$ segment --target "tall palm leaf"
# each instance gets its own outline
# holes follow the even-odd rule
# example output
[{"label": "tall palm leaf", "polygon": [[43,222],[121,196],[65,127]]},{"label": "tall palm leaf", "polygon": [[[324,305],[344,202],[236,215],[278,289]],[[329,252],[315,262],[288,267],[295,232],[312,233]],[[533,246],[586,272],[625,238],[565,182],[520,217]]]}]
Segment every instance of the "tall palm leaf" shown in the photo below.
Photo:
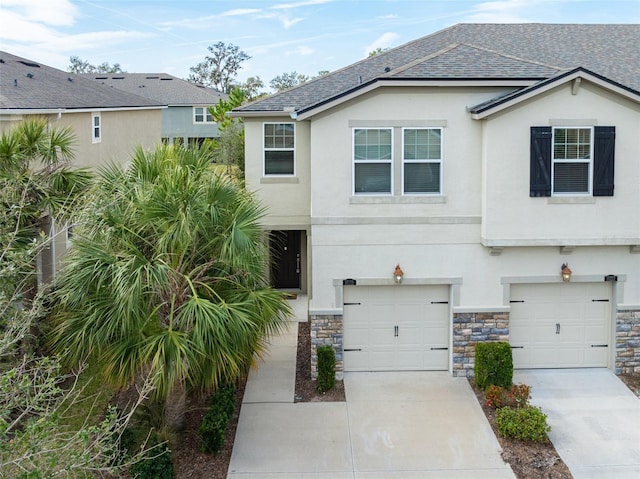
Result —
[{"label": "tall palm leaf", "polygon": [[263,350],[266,338],[280,330],[290,311],[282,293],[268,287],[265,277],[267,253],[260,221],[264,212],[253,197],[228,179],[216,175],[210,163],[210,149],[196,151],[164,146],[150,152],[135,150],[129,169],[113,165],[103,169],[90,208],[84,213],[83,226],[77,233],[56,296],[52,345],[72,365],[89,353],[103,366],[107,379],[118,385],[129,385],[142,373],[154,377],[156,399],[171,399],[182,390],[205,391],[246,372],[257,354]]}]

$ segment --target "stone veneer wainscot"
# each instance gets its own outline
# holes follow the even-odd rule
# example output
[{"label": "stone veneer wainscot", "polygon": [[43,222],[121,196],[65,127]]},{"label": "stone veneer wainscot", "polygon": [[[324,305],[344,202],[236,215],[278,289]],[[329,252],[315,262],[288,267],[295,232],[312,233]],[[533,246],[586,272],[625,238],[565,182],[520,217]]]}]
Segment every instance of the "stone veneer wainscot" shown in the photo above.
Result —
[{"label": "stone veneer wainscot", "polygon": [[318,375],[317,348],[324,345],[330,345],[334,348],[336,355],[336,379],[342,379],[344,370],[343,353],[343,315],[310,315],[311,353],[311,377],[316,380]]},{"label": "stone veneer wainscot", "polygon": [[616,349],[615,370],[615,374],[623,374],[640,373],[640,310],[636,309],[622,309],[617,311],[615,345]]},{"label": "stone veneer wainscot", "polygon": [[486,342],[509,341],[509,312],[473,312],[469,313],[453,313],[453,336],[452,341],[453,349],[452,356],[453,366],[452,375],[458,377],[473,377],[475,360],[475,345],[480,342]]}]

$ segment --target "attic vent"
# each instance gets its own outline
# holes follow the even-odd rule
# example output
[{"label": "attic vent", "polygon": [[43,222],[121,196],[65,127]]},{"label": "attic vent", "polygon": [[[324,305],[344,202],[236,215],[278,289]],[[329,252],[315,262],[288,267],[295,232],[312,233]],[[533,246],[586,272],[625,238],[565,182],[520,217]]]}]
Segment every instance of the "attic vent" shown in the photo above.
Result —
[{"label": "attic vent", "polygon": [[35,76],[31,73],[27,73],[25,76],[28,78],[32,79]]},{"label": "attic vent", "polygon": [[389,68],[388,66],[384,68],[385,73],[386,72],[390,72],[390,66]]},{"label": "attic vent", "polygon": [[169,81],[173,79],[171,78],[162,78],[159,80],[164,81],[169,80]]},{"label": "attic vent", "polygon": [[125,79],[124,78],[124,76],[115,76],[113,77],[112,78],[112,79],[117,80]]},{"label": "attic vent", "polygon": [[94,78],[97,80],[105,80],[109,78],[105,76],[104,76],[98,76]]},{"label": "attic vent", "polygon": [[73,81],[73,78],[72,77],[68,77],[68,81],[71,82]]},{"label": "attic vent", "polygon": [[0,59],[0,63],[4,64],[6,62],[2,59]]},{"label": "attic vent", "polygon": [[157,79],[160,77],[156,76],[146,76],[146,79]]},{"label": "attic vent", "polygon": [[40,68],[40,65],[36,63],[25,61],[23,61],[19,60],[18,62],[26,66],[31,67]]}]

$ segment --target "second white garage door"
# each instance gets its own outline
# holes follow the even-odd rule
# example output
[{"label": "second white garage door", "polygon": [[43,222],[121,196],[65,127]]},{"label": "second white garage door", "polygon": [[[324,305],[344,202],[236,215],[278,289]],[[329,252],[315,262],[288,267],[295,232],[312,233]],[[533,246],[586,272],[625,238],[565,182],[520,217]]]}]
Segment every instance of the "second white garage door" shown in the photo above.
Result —
[{"label": "second white garage door", "polygon": [[514,368],[560,368],[583,367],[607,367],[610,344],[610,283],[594,283],[525,284],[511,285],[510,343],[513,349]]},{"label": "second white garage door", "polygon": [[444,285],[430,286],[418,286],[399,285],[395,286],[344,286],[344,313],[343,317],[344,333],[344,371],[424,370],[447,370],[449,354],[449,287]]}]

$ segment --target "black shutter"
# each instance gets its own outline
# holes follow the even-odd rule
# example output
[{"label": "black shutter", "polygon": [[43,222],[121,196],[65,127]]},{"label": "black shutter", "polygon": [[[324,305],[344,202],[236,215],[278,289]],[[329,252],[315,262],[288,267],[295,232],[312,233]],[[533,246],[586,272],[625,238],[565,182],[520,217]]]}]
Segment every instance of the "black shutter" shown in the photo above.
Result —
[{"label": "black shutter", "polygon": [[593,196],[613,196],[614,184],[614,162],[615,140],[615,127],[611,126],[603,126],[599,127],[595,127],[594,144],[594,163],[593,186]]},{"label": "black shutter", "polygon": [[530,197],[538,197],[551,196],[551,151],[552,131],[551,127],[531,127],[530,160]]}]

